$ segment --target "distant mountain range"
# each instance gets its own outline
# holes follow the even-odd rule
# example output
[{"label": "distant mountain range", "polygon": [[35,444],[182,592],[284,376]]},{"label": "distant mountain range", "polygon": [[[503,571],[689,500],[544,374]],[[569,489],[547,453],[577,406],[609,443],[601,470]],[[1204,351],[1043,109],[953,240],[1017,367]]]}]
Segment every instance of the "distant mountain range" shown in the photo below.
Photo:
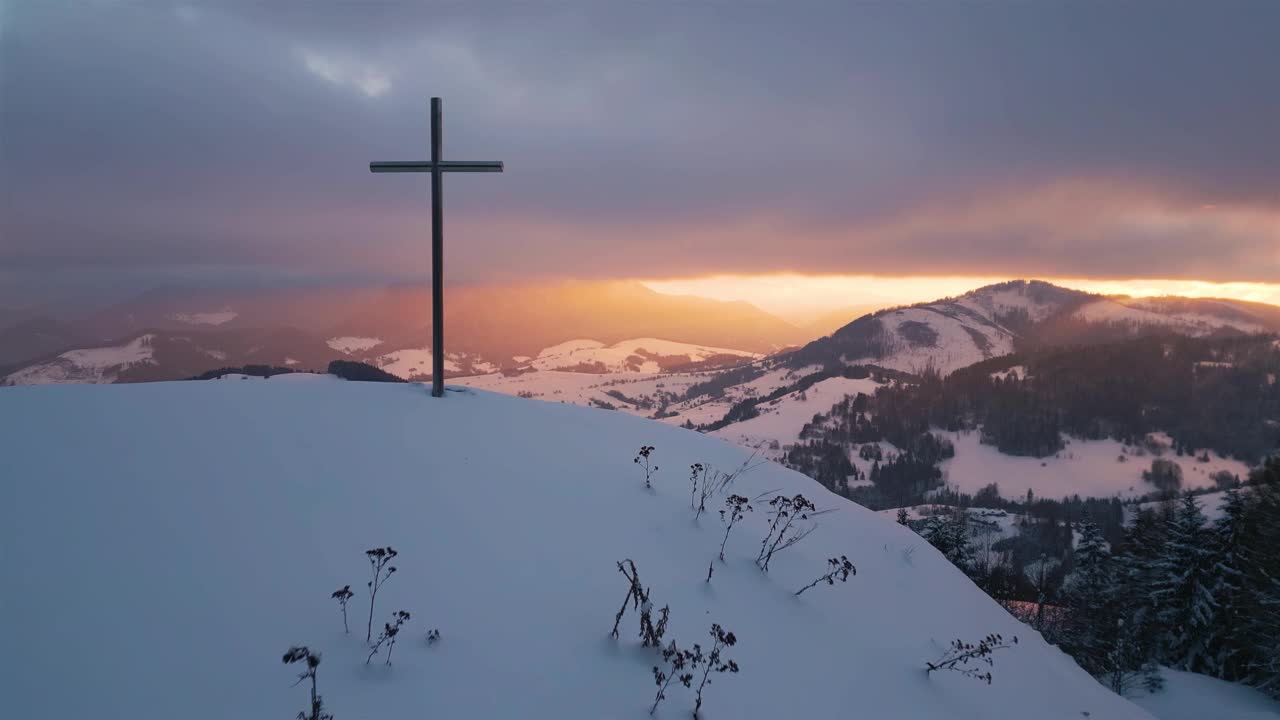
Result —
[{"label": "distant mountain range", "polygon": [[[1147,464],[1118,462],[1129,442],[1153,432],[1167,432],[1182,451],[1215,451],[1188,469],[1188,486],[1203,488],[1221,471],[1244,477],[1251,462],[1274,446],[1280,419],[1277,378],[1280,374],[1280,308],[1231,300],[1107,297],[1021,279],[984,287],[954,298],[870,312],[807,344],[793,339],[805,332],[747,304],[660,295],[634,283],[451,290],[446,318],[450,352],[445,362],[450,382],[532,398],[616,410],[708,432],[802,471],[833,490],[874,507],[917,503],[941,485],[971,494],[999,477],[1005,491],[1139,496],[1151,490],[1142,477]],[[406,379],[427,380],[431,371],[429,291],[422,287],[379,290],[199,294],[153,293],[95,314],[78,325],[33,317],[0,328],[1,345],[11,359],[19,343],[45,354],[12,367],[0,384],[140,382],[189,378],[222,368],[261,365],[321,371],[334,359],[365,361]],[[895,455],[915,442],[911,464],[878,477],[860,447],[870,442]],[[957,453],[954,463],[939,453],[947,446]],[[920,440],[933,427],[936,440]]]},{"label": "distant mountain range", "polygon": [[[589,282],[450,288],[446,308],[447,368],[454,377],[499,371],[564,369],[592,373],[688,370],[733,366],[762,355],[789,369],[866,365],[919,374],[933,369],[944,374],[985,359],[1035,347],[1104,342],[1159,333],[1210,336],[1280,331],[1280,307],[1231,300],[1100,296],[1036,281],[1019,280],[980,288],[959,297],[882,310],[849,319],[831,334],[812,339],[838,322],[827,316],[808,328],[797,327],[747,303],[660,294],[634,282]],[[0,382],[121,382],[180,379],[218,368],[257,364],[321,370],[334,358],[365,361],[412,379],[425,379],[430,373],[430,288],[413,287],[190,292],[156,290],[71,322],[0,312]],[[573,353],[563,353],[565,343],[588,344]]]},{"label": "distant mountain range", "polygon": [[[116,382],[180,379],[221,367],[261,364],[321,370],[334,358],[367,361],[420,380],[430,371],[431,309],[429,288],[413,286],[370,289],[297,289],[262,291],[153,291],[71,322],[11,314],[0,319],[0,375],[9,381]],[[670,347],[650,359],[664,368],[772,353],[807,341],[810,333],[748,304],[660,294],[633,282],[573,282],[556,284],[449,288],[445,316],[449,354],[445,362],[451,373],[468,374],[520,367],[563,342],[589,340],[607,346],[637,338],[654,338],[695,348],[725,349],[718,360],[701,351]],[[644,351],[655,354],[656,341],[650,341]]]}]

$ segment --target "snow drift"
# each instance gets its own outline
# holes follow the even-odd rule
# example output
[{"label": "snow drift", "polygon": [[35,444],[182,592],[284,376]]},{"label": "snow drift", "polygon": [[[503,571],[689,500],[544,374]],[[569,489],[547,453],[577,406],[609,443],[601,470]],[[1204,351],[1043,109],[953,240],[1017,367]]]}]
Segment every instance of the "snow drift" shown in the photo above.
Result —
[{"label": "snow drift", "polygon": [[[0,388],[0,418],[6,497],[0,507],[4,592],[0,716],[15,718],[292,718],[306,703],[306,690],[279,658],[292,643],[323,652],[319,689],[335,718],[645,718],[655,690],[651,673],[657,654],[639,646],[635,616],[624,617],[620,641],[608,636],[627,585],[614,562],[633,558],[657,605],[672,608],[668,639],[707,645],[712,622],[736,633],[739,674],[716,676],[706,693],[705,718],[1107,718],[1147,718],[1145,711],[1112,694],[1005,612],[912,532],[823,490],[801,475],[767,463],[737,480],[731,491],[754,498],[770,491],[805,494],[828,512],[808,540],[776,557],[767,576],[752,563],[766,524],[764,499],[729,538],[725,562],[704,582],[724,530],[713,512],[695,522],[689,507],[688,466],[696,461],[727,470],[742,464],[747,453],[717,439],[618,413],[461,390],[434,401],[421,386],[348,383],[318,376],[282,376],[269,380]],[[394,665],[364,664],[366,548],[395,546],[399,571],[379,594],[375,625],[402,608],[414,614],[395,651]],[[975,641],[992,631],[1020,638],[1016,647],[996,654],[991,686],[958,675],[923,671],[956,638]],[[842,553],[858,568],[848,582],[793,595]],[[640,444],[656,445],[655,490],[647,492],[632,458]],[[693,695],[674,687],[656,716],[689,717]],[[356,589],[349,636],[330,593],[347,583]],[[440,628],[442,641],[427,645],[428,629]]]}]

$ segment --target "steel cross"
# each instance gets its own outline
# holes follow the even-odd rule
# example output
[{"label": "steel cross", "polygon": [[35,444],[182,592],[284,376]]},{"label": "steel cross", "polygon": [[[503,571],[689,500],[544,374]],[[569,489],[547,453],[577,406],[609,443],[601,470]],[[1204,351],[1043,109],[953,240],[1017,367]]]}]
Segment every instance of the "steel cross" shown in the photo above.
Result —
[{"label": "steel cross", "polygon": [[442,102],[440,97],[432,97],[430,103],[430,145],[431,159],[427,161],[393,161],[371,162],[369,167],[372,173],[399,172],[431,172],[432,230],[432,384],[432,395],[436,397],[444,395],[443,301],[443,220],[442,181],[444,172],[502,172],[505,166],[499,161],[445,161],[441,159],[442,131]]}]

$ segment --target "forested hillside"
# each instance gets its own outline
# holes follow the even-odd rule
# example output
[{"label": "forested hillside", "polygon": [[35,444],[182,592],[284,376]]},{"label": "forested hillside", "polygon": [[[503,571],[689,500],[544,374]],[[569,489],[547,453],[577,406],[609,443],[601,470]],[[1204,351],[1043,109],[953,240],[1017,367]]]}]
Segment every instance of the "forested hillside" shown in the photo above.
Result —
[{"label": "forested hillside", "polygon": [[[934,429],[980,431],[982,441],[1009,455],[1048,456],[1061,450],[1068,436],[1084,439],[1111,438],[1134,446],[1150,432],[1165,432],[1171,437],[1175,456],[1209,450],[1255,465],[1280,445],[1280,345],[1268,336],[1210,339],[1171,336],[1146,338],[1104,345],[1023,352],[982,362],[941,377],[934,372],[916,380],[892,382],[873,394],[850,397],[814,418],[788,453],[787,463],[872,508],[919,504],[942,481],[935,465],[950,455],[946,440],[933,434]],[[862,444],[886,441],[896,447],[865,475],[872,484],[843,487],[842,478],[864,479],[848,460]]]}]

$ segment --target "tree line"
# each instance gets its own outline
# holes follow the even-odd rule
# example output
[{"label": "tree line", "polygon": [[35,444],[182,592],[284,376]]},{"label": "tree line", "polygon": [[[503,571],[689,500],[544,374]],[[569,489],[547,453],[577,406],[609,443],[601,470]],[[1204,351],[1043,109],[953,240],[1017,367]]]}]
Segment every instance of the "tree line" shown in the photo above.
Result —
[{"label": "tree line", "polygon": [[[1111,541],[1090,514],[1074,525],[1041,524],[1041,531],[1067,532],[1065,551],[1019,562],[1010,554],[982,555],[964,526],[969,514],[960,512],[910,522],[903,511],[899,520],[912,526],[994,598],[1032,602],[1038,611],[1021,615],[1090,672],[1119,693],[1159,685],[1158,664],[1249,684],[1280,698],[1280,552],[1280,458],[1272,457],[1256,472],[1247,486],[1226,491],[1218,519],[1209,523],[1195,496],[1189,493],[1156,509],[1145,509]],[[1020,578],[1012,580],[1015,563]]]}]

